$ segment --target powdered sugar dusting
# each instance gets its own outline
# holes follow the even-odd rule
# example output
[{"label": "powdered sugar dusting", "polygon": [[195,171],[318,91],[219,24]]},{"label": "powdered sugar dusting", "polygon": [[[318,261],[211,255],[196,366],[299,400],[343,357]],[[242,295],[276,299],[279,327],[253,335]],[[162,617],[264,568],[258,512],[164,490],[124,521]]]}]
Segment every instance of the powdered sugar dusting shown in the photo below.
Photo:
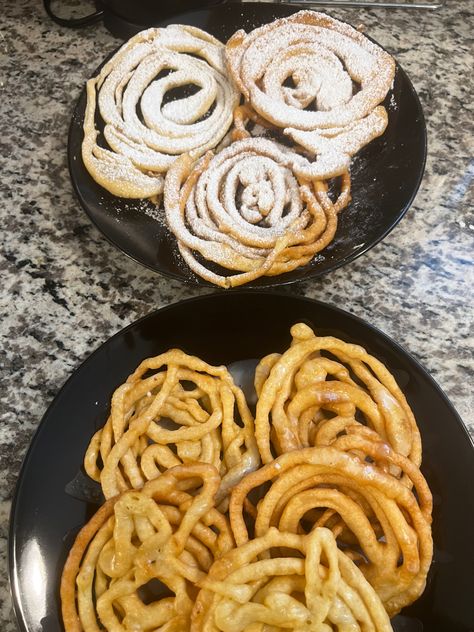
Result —
[{"label": "powdered sugar dusting", "polygon": [[[150,197],[162,192],[163,184],[162,175],[180,154],[188,152],[197,157],[219,144],[231,125],[233,109],[238,103],[239,95],[225,74],[223,45],[199,29],[175,25],[163,29],[149,29],[140,33],[126,43],[103,68],[97,77],[88,82],[87,91],[88,98],[84,125],[83,160],[88,171],[99,184],[117,196],[140,198]],[[99,147],[96,142],[98,132],[95,127],[96,102],[105,125],[103,133],[110,149]],[[192,85],[198,90],[178,100],[165,102],[168,91]]]},{"label": "powdered sugar dusting", "polygon": [[[254,109],[262,116],[279,127],[308,131],[337,129],[342,132],[359,120],[368,116],[375,107],[383,101],[393,81],[395,64],[391,56],[350,26],[323,14],[309,11],[302,11],[292,16],[275,21],[246,34],[240,31],[227,43],[226,54],[229,68],[235,80]],[[292,85],[285,85],[290,79]]]}]

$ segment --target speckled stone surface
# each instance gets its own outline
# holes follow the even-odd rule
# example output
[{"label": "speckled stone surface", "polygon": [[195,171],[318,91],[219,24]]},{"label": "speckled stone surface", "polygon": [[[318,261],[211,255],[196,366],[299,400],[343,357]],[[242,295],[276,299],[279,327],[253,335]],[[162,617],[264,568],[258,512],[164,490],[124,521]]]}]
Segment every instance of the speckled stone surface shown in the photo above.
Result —
[{"label": "speckled stone surface", "polygon": [[[21,0],[2,4],[0,43],[1,258],[1,310],[0,539],[0,629],[4,632],[15,630],[8,589],[6,556],[9,505],[21,462],[30,440],[46,408],[67,377],[98,345],[130,322],[160,306],[207,292],[162,278],[136,264],[109,245],[87,219],[74,196],[68,174],[66,153],[67,131],[73,107],[83,85],[96,66],[118,43],[101,24],[74,32],[52,24],[41,12],[41,3]],[[473,327],[474,165],[472,53],[472,23],[474,11],[473,0],[449,0],[441,12],[335,9],[330,13],[357,25],[363,23],[367,32],[395,55],[408,73],[422,101],[428,126],[429,154],[424,182],[410,212],[389,236],[365,256],[321,280],[293,286],[285,291],[321,299],[357,314],[386,332],[418,358],[448,395],[470,430],[474,430],[473,397]]]}]

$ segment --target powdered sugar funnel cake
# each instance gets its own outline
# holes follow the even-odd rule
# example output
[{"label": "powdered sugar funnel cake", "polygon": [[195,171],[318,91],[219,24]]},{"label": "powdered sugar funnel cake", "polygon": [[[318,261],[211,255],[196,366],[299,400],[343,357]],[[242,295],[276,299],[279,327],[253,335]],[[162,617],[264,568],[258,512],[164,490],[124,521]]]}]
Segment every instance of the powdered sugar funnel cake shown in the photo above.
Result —
[{"label": "powdered sugar funnel cake", "polygon": [[[208,156],[192,168],[191,159],[186,155],[176,161],[168,172],[165,182],[164,201],[168,223],[177,240],[181,254],[192,270],[204,279],[225,289],[245,284],[263,276],[275,276],[295,269],[310,262],[315,255],[330,243],[336,231],[338,213],[350,200],[349,185],[343,189],[336,202],[332,202],[327,193],[327,186],[321,182],[304,182],[297,179],[292,169],[296,156],[292,150],[269,139],[248,137],[235,142],[212,157]],[[213,271],[210,262],[235,274],[224,274]]]},{"label": "powdered sugar funnel cake", "polygon": [[313,154],[314,162],[303,161],[295,167],[298,174],[311,178],[323,179],[339,175],[349,167],[351,157],[372,140],[384,133],[388,122],[385,108],[380,106],[391,88],[395,71],[395,62],[389,54],[352,27],[325,14],[311,11],[301,11],[292,16],[274,21],[248,33],[237,31],[226,45],[227,64],[234,80],[249,104],[260,116],[282,130],[287,136]]},{"label": "powdered sugar funnel cake", "polygon": [[[125,44],[103,67],[98,75],[87,82],[87,105],[84,122],[84,138],[82,148],[82,157],[87,170],[96,181],[114,195],[129,198],[148,198],[160,194],[163,189],[163,175],[179,155],[186,152],[197,158],[220,142],[231,125],[233,111],[240,97],[226,76],[222,44],[202,30],[183,25],[172,25],[165,28],[153,28],[139,33]],[[109,148],[104,148],[97,143],[98,133],[95,126],[96,107],[105,124],[103,134]],[[176,100],[166,101],[166,94],[184,87],[192,87],[194,92]]]},{"label": "powdered sugar funnel cake", "polygon": [[[397,64],[392,87],[383,101],[373,109],[384,108],[387,113],[387,125],[384,133],[359,150],[355,157],[349,158],[351,170],[351,203],[337,215],[337,230],[330,244],[316,253],[309,262],[294,269],[249,280],[246,287],[274,286],[317,277],[351,261],[369,249],[388,233],[406,212],[418,188],[424,167],[425,153],[425,130],[423,116],[418,99],[404,71]],[[156,206],[148,199],[121,198],[111,193],[96,182],[85,167],[82,157],[83,126],[86,108],[87,96],[84,89],[71,121],[68,152],[70,171],[74,187],[82,206],[92,221],[109,241],[133,259],[159,273],[182,281],[212,287],[216,285],[195,274],[183,258],[176,238],[165,224],[163,205]],[[239,5],[224,5],[201,11],[190,12],[173,18],[177,22],[204,30],[224,43],[242,28],[247,32],[293,13],[291,8],[268,3],[251,3]],[[309,179],[296,173],[300,166],[316,166],[315,154],[298,143],[273,124],[262,132],[267,139],[291,151],[292,162],[285,165],[297,181]],[[336,202],[341,189],[341,176],[327,180],[331,202]],[[190,94],[184,86],[165,98],[162,107],[198,93]],[[96,144],[105,150],[111,150],[103,134],[103,120],[96,116],[95,125],[98,134]],[[208,267],[218,276],[233,276],[240,273],[211,262]],[[264,211],[270,200],[267,184],[258,199]],[[238,186],[237,197],[248,187],[246,206],[250,208],[251,184]],[[261,218],[252,226],[269,230],[266,220]],[[144,124],[141,101],[136,114],[140,123]],[[192,166],[203,159],[193,155]],[[204,263],[199,253],[194,251],[198,263]],[[253,136],[258,127],[247,126]],[[114,260],[120,274],[121,259]],[[212,152],[221,151],[220,143]],[[313,132],[293,129],[303,134]],[[282,216],[284,220],[289,209],[285,209]],[[100,67],[93,77],[101,73]],[[153,172],[145,170],[147,177]],[[166,27],[165,22],[156,28]],[[164,174],[156,172],[160,179]]]}]

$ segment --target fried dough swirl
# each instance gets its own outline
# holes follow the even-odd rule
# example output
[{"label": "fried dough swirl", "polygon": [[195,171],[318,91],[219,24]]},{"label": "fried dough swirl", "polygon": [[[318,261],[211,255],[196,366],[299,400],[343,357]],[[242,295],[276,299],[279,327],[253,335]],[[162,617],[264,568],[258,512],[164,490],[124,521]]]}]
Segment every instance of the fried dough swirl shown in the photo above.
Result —
[{"label": "fried dough swirl", "polygon": [[[128,491],[106,502],[80,532],[69,554],[61,579],[61,594],[63,621],[68,632],[144,629],[187,630],[196,593],[194,585],[205,576],[215,559],[233,547],[233,540],[226,518],[214,508],[215,496],[220,484],[220,476],[212,465],[196,464],[172,468],[161,477],[148,483],[139,491]],[[181,490],[182,486],[187,487],[191,494]],[[150,591],[153,599],[145,594]]]},{"label": "fried dough swirl", "polygon": [[[140,32],[123,45],[104,66],[96,77],[88,81],[82,157],[87,170],[96,181],[114,195],[130,198],[147,198],[163,192],[163,175],[178,156],[186,152],[197,158],[218,145],[227,132],[232,122],[232,114],[239,101],[239,95],[226,75],[223,44],[207,33],[197,28],[184,25],[171,25],[165,28],[153,28]],[[95,116],[99,113],[105,125],[103,133],[109,149],[97,143],[98,132],[95,126]],[[167,100],[166,95],[179,88],[186,90],[191,86],[199,90],[177,100]]]},{"label": "fried dough swirl", "polygon": [[226,498],[230,489],[247,473],[257,468],[260,462],[254,435],[253,419],[242,392],[234,383],[225,366],[215,367],[176,349],[155,357],[144,360],[124,384],[114,391],[111,406],[111,413],[104,427],[95,434],[90,443],[85,456],[84,465],[89,476],[100,483],[105,497],[110,498],[130,488],[140,489],[147,480],[154,479],[176,465],[197,462],[210,463],[218,469],[222,478],[218,495],[219,501]]},{"label": "fried dough swirl", "polygon": [[226,55],[228,67],[236,84],[250,106],[262,117],[283,130],[291,139],[316,155],[316,161],[301,160],[292,167],[301,177],[323,179],[343,173],[348,168],[352,156],[373,139],[384,132],[388,122],[386,109],[379,105],[385,98],[392,84],[395,72],[395,62],[391,56],[352,27],[325,14],[312,11],[301,11],[291,16],[273,21],[248,33],[242,30],[236,32],[226,44]]},{"label": "fried dough swirl", "polygon": [[242,632],[246,630],[261,630],[268,626],[276,632],[287,630],[306,630],[313,632],[336,629],[343,624],[345,629],[388,632],[392,630],[388,617],[377,595],[354,563],[338,549],[333,534],[326,528],[317,528],[307,535],[282,533],[272,526],[264,535],[234,549],[216,561],[211,568],[206,579],[199,583],[202,587],[192,613],[191,632]]},{"label": "fried dough swirl", "polygon": [[[195,166],[186,154],[171,167],[166,177],[164,197],[168,225],[177,239],[180,252],[191,269],[202,278],[222,287],[234,287],[254,280],[264,275],[268,276],[279,275],[306,264],[332,241],[336,231],[338,213],[350,200],[350,180],[348,174],[344,175],[341,192],[337,201],[331,202],[326,182],[305,180],[296,176],[291,167],[296,155],[288,148],[272,140],[259,137],[241,139],[214,156],[210,155]],[[212,270],[212,263],[236,273],[227,275]]]},{"label": "fried dough swirl", "polygon": [[257,368],[255,382],[258,398],[255,423],[257,441],[263,462],[268,463],[277,455],[296,449],[329,443],[349,425],[363,423],[373,430],[400,455],[408,457],[418,467],[421,462],[421,439],[415,419],[406,399],[392,375],[380,361],[366,352],[361,346],[344,342],[338,338],[327,336],[317,336],[306,324],[298,323],[291,328],[292,344],[283,354],[273,354],[262,359]]},{"label": "fried dough swirl", "polygon": [[428,496],[423,501],[425,510],[422,510],[414,493],[393,476],[384,472],[374,465],[333,447],[317,447],[297,450],[284,454],[243,479],[233,490],[229,508],[232,531],[239,546],[249,541],[250,537],[244,518],[251,503],[249,495],[253,490],[264,489],[263,496],[252,510],[254,537],[261,537],[274,525],[280,532],[301,533],[319,526],[326,526],[332,530],[341,549],[359,564],[360,568],[381,599],[389,615],[393,615],[422,595],[432,557],[431,516],[426,510],[430,508],[431,498],[427,486],[422,484],[418,489]]}]

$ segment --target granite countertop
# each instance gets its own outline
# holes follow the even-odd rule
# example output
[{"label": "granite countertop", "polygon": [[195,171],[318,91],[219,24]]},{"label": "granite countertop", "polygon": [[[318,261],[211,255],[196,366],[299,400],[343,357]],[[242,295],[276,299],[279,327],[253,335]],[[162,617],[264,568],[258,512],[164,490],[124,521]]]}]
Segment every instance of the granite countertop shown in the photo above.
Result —
[{"label": "granite countertop", "polygon": [[[69,30],[52,24],[42,13],[41,3],[19,0],[4,5],[0,37],[0,120],[2,221],[1,242],[1,388],[2,403],[0,433],[0,629],[6,632],[15,630],[8,592],[6,551],[10,502],[22,459],[46,408],[71,372],[102,342],[129,323],[157,307],[208,292],[157,276],[120,253],[101,236],[83,213],[73,193],[67,169],[67,133],[73,106],[84,84],[97,65],[119,42],[100,24],[81,30]],[[424,182],[410,211],[390,235],[366,255],[320,280],[291,286],[284,291],[317,298],[350,311],[374,324],[404,346],[422,363],[448,395],[469,429],[474,432],[473,397],[473,337],[474,153],[472,92],[472,26],[474,2],[449,0],[439,12],[333,9],[331,14],[358,25],[393,53],[408,73],[422,101],[428,127],[429,153]]]}]

